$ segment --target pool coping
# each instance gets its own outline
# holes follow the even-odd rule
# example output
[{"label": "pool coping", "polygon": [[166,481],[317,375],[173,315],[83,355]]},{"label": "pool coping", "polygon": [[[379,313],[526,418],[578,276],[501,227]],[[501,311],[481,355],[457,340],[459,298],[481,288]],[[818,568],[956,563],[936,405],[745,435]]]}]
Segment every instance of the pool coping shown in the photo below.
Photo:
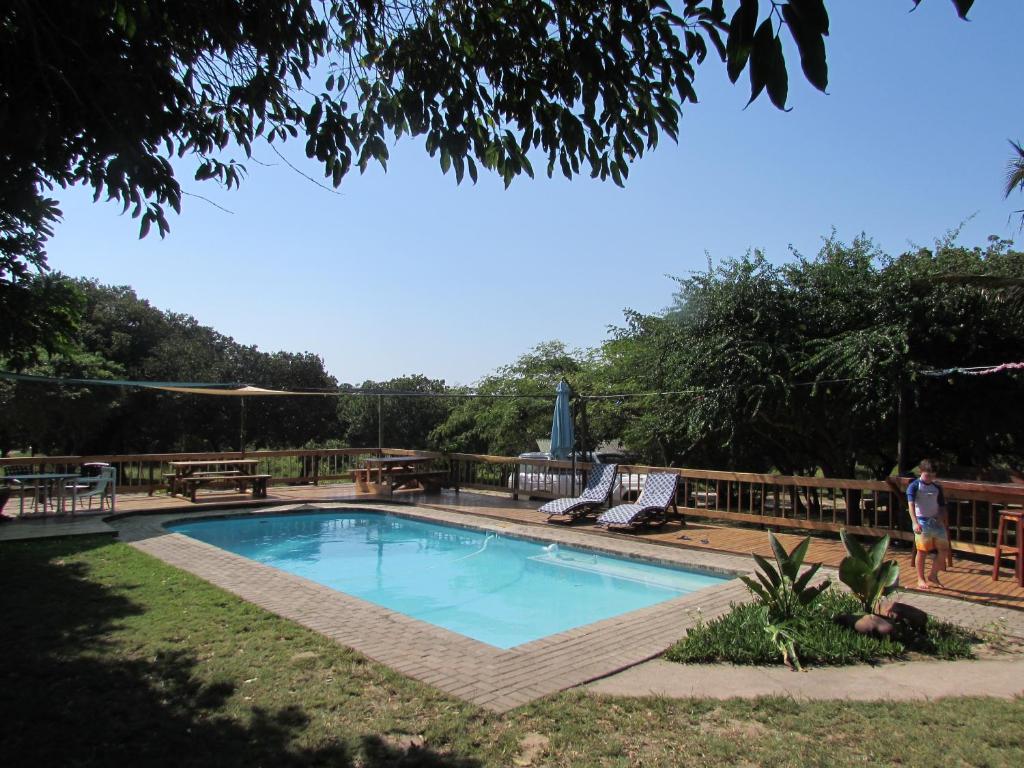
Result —
[{"label": "pool coping", "polygon": [[108,520],[121,539],[135,548],[193,574],[252,603],[324,635],[402,673],[495,712],[505,712],[540,697],[602,678],[660,655],[694,625],[726,612],[731,604],[748,599],[747,589],[738,578],[651,606],[552,635],[504,650],[394,611],[166,529],[165,523],[228,517],[317,512],[326,508],[353,507],[567,546],[732,577],[752,571],[750,558],[708,551],[674,550],[643,542],[603,539],[562,527],[542,531],[523,524],[411,505],[336,501],[240,509],[121,516]]}]

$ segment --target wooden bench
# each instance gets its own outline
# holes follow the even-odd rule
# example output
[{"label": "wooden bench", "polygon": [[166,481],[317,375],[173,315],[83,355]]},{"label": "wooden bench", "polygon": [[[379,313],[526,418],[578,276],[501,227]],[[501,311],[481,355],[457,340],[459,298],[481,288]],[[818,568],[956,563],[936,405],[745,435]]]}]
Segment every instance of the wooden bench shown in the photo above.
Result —
[{"label": "wooden bench", "polygon": [[191,475],[177,478],[173,481],[172,493],[176,491],[188,496],[192,502],[196,501],[197,492],[200,487],[218,483],[230,483],[236,485],[240,493],[244,493],[248,485],[252,484],[252,498],[265,498],[267,494],[267,486],[271,475],[267,474],[246,475],[235,471],[198,473]]},{"label": "wooden bench", "polygon": [[[450,485],[449,471],[445,470],[404,470],[394,469],[384,471],[381,475],[383,482],[389,485],[391,490],[404,487],[416,483],[422,488],[425,493],[432,494],[440,493],[441,489]],[[357,485],[357,491],[368,492],[378,470],[362,468],[351,470],[352,481]]]},{"label": "wooden bench", "polygon": [[235,477],[243,474],[237,470],[224,470],[222,471],[212,471],[196,473],[192,475],[179,475],[175,473],[164,473],[163,477],[168,488],[169,494],[173,496],[180,493],[185,496],[183,488],[179,488],[179,485],[184,485],[183,481],[193,478],[199,478],[216,479],[226,477]]}]

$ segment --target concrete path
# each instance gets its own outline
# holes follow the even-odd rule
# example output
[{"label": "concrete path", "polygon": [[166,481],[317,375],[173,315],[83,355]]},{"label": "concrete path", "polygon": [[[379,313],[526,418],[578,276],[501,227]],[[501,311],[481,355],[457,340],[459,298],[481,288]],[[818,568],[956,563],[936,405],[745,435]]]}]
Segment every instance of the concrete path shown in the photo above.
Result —
[{"label": "concrete path", "polygon": [[763,667],[724,665],[686,665],[660,660],[649,661],[588,685],[587,690],[593,694],[628,696],[656,695],[672,698],[753,698],[763,696],[785,696],[800,700],[886,700],[899,701],[932,699],[950,696],[985,696],[1008,698],[1024,695],[1024,658],[1014,658],[955,662],[919,661],[868,666],[817,668],[803,672],[795,672],[783,667]]}]

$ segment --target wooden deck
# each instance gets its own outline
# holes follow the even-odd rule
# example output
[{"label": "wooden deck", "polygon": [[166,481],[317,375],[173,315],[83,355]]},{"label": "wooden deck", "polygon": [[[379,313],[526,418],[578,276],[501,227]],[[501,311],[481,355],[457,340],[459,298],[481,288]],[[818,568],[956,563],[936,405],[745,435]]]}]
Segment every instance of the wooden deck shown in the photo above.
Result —
[{"label": "wooden deck", "polygon": [[[152,496],[142,494],[121,494],[117,500],[117,513],[187,511],[200,508],[269,506],[286,503],[363,499],[372,500],[373,496],[357,496],[353,484],[332,485],[271,486],[266,499],[253,500],[248,494],[213,491],[201,494],[195,504],[159,491]],[[739,554],[757,553],[771,558],[767,536],[763,530],[708,523],[697,520],[684,529],[678,521],[671,521],[661,528],[633,533],[610,533],[596,528],[591,520],[574,523],[573,529],[587,531],[599,536],[631,537],[668,546],[711,550]],[[991,560],[984,558],[975,560],[957,555],[953,569],[941,575],[945,589],[932,591],[938,594],[1024,611],[1024,590],[1015,584],[1010,570],[1005,568],[999,581],[991,580]],[[562,526],[564,523],[549,523],[535,511],[541,502],[514,501],[503,495],[462,491],[459,495],[446,490],[442,495],[428,496],[400,491],[395,493],[393,500],[414,502],[421,506],[468,513],[541,526]],[[812,541],[807,560],[836,568],[846,552],[838,539],[817,535]],[[901,584],[905,589],[915,590],[916,578],[908,549],[893,549],[893,553],[900,565]],[[792,548],[803,536],[787,533],[777,533],[786,548]],[[88,510],[83,514],[96,514]]]}]

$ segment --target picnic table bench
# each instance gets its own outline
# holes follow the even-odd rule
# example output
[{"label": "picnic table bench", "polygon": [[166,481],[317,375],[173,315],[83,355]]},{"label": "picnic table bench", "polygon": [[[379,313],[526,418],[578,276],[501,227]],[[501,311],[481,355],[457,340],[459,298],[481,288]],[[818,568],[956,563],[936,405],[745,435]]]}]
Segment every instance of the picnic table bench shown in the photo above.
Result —
[{"label": "picnic table bench", "polygon": [[170,495],[188,496],[195,503],[198,488],[218,484],[230,484],[235,486],[241,494],[251,485],[253,498],[266,498],[270,474],[259,474],[254,472],[258,461],[254,459],[236,459],[215,461],[186,461],[170,462],[169,466],[175,471],[164,475]]},{"label": "picnic table bench", "polygon": [[238,488],[239,493],[244,493],[248,485],[252,484],[252,498],[266,498],[268,482],[271,477],[271,474],[245,474],[224,472],[220,473],[195,473],[177,480],[177,485],[181,495],[189,497],[192,502],[196,501],[197,492],[200,487],[216,484],[232,484]]},{"label": "picnic table bench", "polygon": [[381,488],[386,488],[390,495],[395,489],[419,486],[425,493],[436,494],[451,483],[449,472],[445,470],[431,470],[427,466],[433,459],[429,457],[373,457],[364,461],[364,467],[351,470],[352,478],[358,489],[369,490],[371,482]]}]

